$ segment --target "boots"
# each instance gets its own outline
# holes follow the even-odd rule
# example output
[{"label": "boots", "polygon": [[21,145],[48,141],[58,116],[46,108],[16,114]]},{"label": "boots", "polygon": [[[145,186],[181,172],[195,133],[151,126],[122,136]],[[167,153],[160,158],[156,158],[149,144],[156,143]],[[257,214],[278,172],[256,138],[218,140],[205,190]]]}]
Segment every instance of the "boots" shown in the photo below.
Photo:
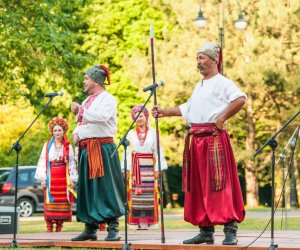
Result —
[{"label": "boots", "polygon": [[47,231],[48,232],[53,232],[53,227],[54,221],[50,220],[52,221],[46,221]]},{"label": "boots", "polygon": [[57,221],[56,222],[56,232],[61,232],[62,230],[63,225],[63,221],[59,220]]},{"label": "boots", "polygon": [[97,235],[96,233],[98,226],[97,224],[85,224],[85,228],[83,232],[78,236],[74,238],[71,239],[71,241],[84,241],[88,240],[95,241],[97,240]]},{"label": "boots", "polygon": [[189,239],[183,241],[183,244],[200,244],[204,243],[209,244],[214,244],[214,235],[213,237],[214,231],[215,231],[213,226],[211,227],[199,227],[200,229],[200,234],[199,234],[193,238]]},{"label": "boots", "polygon": [[119,241],[121,237],[119,234],[119,228],[118,230],[119,225],[119,221],[118,218],[112,218],[108,220],[107,223],[108,224],[107,229],[108,234],[106,238],[105,237],[105,241]]},{"label": "boots", "polygon": [[223,231],[225,235],[225,239],[222,242],[223,245],[237,245],[238,239],[237,241],[236,233],[238,228],[237,223],[236,221],[233,221],[229,223],[224,225],[224,229]]}]

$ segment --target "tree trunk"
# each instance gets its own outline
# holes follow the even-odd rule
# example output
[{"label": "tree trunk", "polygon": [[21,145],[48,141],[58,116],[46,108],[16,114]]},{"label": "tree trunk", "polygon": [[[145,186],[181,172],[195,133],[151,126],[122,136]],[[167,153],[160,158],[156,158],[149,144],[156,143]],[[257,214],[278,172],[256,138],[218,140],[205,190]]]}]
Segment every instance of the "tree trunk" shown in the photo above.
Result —
[{"label": "tree trunk", "polygon": [[250,208],[254,208],[258,206],[259,205],[258,192],[258,181],[256,175],[257,174],[253,171],[249,171],[247,167],[252,168],[253,166],[253,161],[250,161],[250,160],[246,162],[245,176],[246,180],[246,199],[247,207]]},{"label": "tree trunk", "polygon": [[[247,206],[251,208],[256,207],[257,207],[259,203],[258,188],[258,182],[256,173],[255,168],[255,164],[254,159],[250,159],[245,161],[245,168],[246,190],[246,200]],[[246,140],[246,148],[248,152],[254,152],[254,146],[255,126],[253,108],[253,97],[250,93],[248,96],[247,105],[247,112],[248,128],[248,132]]]}]

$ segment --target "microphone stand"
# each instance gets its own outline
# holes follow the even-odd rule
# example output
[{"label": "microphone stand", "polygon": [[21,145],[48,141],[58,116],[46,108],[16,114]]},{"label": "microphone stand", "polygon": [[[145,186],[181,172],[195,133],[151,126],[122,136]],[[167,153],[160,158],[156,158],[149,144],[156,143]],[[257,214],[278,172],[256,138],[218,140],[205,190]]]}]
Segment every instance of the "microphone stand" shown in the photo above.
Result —
[{"label": "microphone stand", "polygon": [[43,107],[41,111],[28,127],[17,140],[10,149],[7,154],[9,156],[14,149],[16,152],[16,166],[15,183],[14,202],[14,220],[13,235],[13,239],[11,243],[11,247],[16,248],[18,247],[17,240],[16,241],[17,221],[17,198],[18,186],[19,158],[19,153],[22,149],[22,147],[20,144],[21,139],[22,139],[35,122],[49,105],[52,101],[54,96],[49,96],[49,100],[45,106]]},{"label": "microphone stand", "polygon": [[[293,178],[293,174],[294,170],[293,166],[294,156],[294,151],[296,147],[298,138],[299,136],[300,124],[299,124],[290,138],[288,142],[283,149],[276,163],[277,164],[282,158],[283,160],[283,189],[282,214],[282,219],[283,217],[283,210],[285,210],[285,229],[286,231],[288,227],[287,218],[287,214],[286,203],[287,205],[286,196],[286,181],[289,175],[291,176],[291,187],[293,182],[294,184]],[[286,152],[289,146],[290,146],[291,151],[290,164],[286,172]],[[291,206],[292,204],[292,186],[290,189],[290,196]],[[282,228],[282,221],[281,223],[281,230]]]},{"label": "microphone stand", "polygon": [[275,192],[274,187],[275,180],[274,182],[275,176],[275,152],[276,148],[278,145],[277,140],[276,142],[275,137],[285,129],[299,114],[300,112],[299,110],[289,121],[284,124],[282,128],[279,130],[267,140],[265,144],[254,153],[253,157],[255,157],[262,152],[262,151],[266,146],[270,146],[272,150],[272,165],[271,163],[272,169],[272,188],[271,207],[271,244],[269,248],[267,249],[272,250],[273,250],[277,248],[279,246],[276,244],[274,244],[274,196]]},{"label": "microphone stand", "polygon": [[296,193],[295,174],[294,171],[295,171],[294,164],[294,159],[295,151],[299,136],[300,124],[299,124],[296,129],[295,136],[291,141],[290,145],[291,151],[291,156],[289,169],[290,175],[290,203],[291,207],[295,207],[298,203],[298,201]]},{"label": "microphone stand", "polygon": [[125,197],[124,201],[125,209],[125,243],[122,248],[122,250],[130,250],[130,243],[128,243],[128,231],[127,227],[128,215],[128,208],[127,189],[127,155],[126,157],[127,151],[127,146],[131,143],[127,140],[127,136],[129,132],[133,127],[136,122],[136,121],[140,115],[143,111],[146,105],[149,101],[152,96],[153,96],[155,92],[157,86],[152,89],[148,98],[144,104],[142,108],[134,119],[130,126],[120,141],[118,145],[112,154],[111,157],[111,159],[118,150],[121,145],[124,146],[124,155],[125,153],[124,162],[124,173],[125,193],[124,197]]},{"label": "microphone stand", "polygon": [[[161,222],[161,243],[165,243],[165,238],[164,221],[163,200],[163,189],[162,191],[163,186],[163,182],[161,168],[160,146],[159,132],[158,127],[158,117],[155,117],[156,133],[157,145],[156,143],[157,148],[158,168],[159,177],[158,178],[159,184],[160,202]],[[151,22],[150,25],[150,42],[151,54],[152,74],[153,83],[154,85],[156,81],[155,78],[155,67],[154,46],[154,30]],[[154,105],[157,105],[157,98],[156,91],[154,88]]]}]

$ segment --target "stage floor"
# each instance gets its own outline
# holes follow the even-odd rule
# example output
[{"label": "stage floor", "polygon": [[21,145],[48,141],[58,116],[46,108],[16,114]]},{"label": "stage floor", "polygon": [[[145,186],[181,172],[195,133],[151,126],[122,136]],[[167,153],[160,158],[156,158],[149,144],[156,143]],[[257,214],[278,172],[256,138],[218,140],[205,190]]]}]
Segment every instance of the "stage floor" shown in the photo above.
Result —
[{"label": "stage floor", "polygon": [[[183,240],[196,236],[196,230],[165,230],[165,243],[161,243],[161,232],[157,230],[137,230],[137,231],[128,231],[128,241],[131,245],[130,249],[169,249],[175,250],[180,249],[184,250],[193,249],[198,250],[207,249],[211,250],[232,249],[246,249],[257,250],[268,249],[271,244],[271,232],[267,231],[255,242],[251,246],[247,247],[250,243],[256,239],[261,233],[260,231],[254,231],[242,230],[238,231],[238,239],[239,241],[237,246],[223,246],[222,243],[224,236],[222,231],[216,231],[215,236],[215,245],[187,245],[181,244]],[[106,232],[102,232],[98,231],[98,240],[96,241],[73,242],[69,240],[79,234],[79,232],[45,233],[25,234],[16,234],[17,247],[52,247],[93,248],[120,249],[123,247],[125,238],[124,232],[121,232],[122,238],[119,242],[107,242],[103,240],[106,236]],[[277,244],[280,250],[300,249],[300,231],[274,231],[274,244]],[[13,234],[2,234],[0,237],[0,248],[10,247],[13,240]]]}]

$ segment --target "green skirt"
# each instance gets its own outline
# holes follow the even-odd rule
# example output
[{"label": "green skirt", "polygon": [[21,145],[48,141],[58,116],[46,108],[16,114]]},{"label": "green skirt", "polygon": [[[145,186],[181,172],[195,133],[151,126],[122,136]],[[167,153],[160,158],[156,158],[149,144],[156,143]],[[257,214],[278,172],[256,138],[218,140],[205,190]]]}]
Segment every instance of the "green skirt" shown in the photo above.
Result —
[{"label": "green skirt", "polygon": [[104,169],[104,176],[102,177],[91,179],[88,178],[88,157],[86,149],[83,148],[80,155],[79,166],[79,176],[77,190],[77,221],[89,224],[104,222],[111,218],[117,218],[125,214],[124,196],[125,192],[124,183],[122,177],[118,153],[115,153],[113,158],[110,157],[116,148],[115,144],[103,144],[101,147]]}]

